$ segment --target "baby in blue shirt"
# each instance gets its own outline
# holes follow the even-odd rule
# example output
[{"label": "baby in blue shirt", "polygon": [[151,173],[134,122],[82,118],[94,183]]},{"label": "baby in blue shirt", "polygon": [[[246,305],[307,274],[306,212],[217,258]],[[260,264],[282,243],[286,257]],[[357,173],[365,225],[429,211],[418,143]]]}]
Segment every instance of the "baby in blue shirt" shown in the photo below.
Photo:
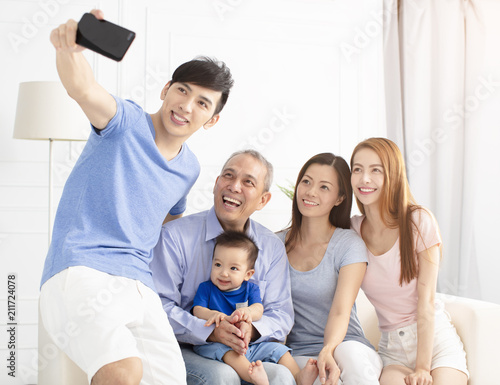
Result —
[{"label": "baby in blue shirt", "polygon": [[[264,310],[261,299],[259,286],[249,281],[255,271],[254,267],[258,254],[258,248],[252,239],[242,232],[234,231],[226,231],[217,237],[214,250],[210,280],[200,284],[194,300],[192,312],[196,317],[206,320],[205,327],[214,324],[218,327],[220,322],[227,316],[238,317],[239,321],[251,323],[260,319]],[[277,342],[263,342],[249,345],[245,355],[240,355],[224,344],[214,342],[203,345],[193,346],[194,351],[201,356],[223,362],[231,366],[244,381],[259,385],[269,385],[267,375],[262,365],[262,361],[282,364],[288,368],[294,376],[298,385],[304,385],[313,384],[318,372],[315,361],[311,359],[302,371],[291,355],[289,347]]]}]

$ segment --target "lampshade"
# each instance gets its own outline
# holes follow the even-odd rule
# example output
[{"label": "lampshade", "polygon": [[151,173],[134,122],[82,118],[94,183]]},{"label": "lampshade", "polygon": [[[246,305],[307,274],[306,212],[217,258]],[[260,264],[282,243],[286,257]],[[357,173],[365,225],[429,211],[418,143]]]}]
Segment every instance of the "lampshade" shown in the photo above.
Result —
[{"label": "lampshade", "polygon": [[20,82],[13,138],[19,139],[60,140],[74,141],[77,140],[87,140],[90,132],[90,124],[87,118],[76,102],[70,98],[66,91],[60,82],[51,81]]}]

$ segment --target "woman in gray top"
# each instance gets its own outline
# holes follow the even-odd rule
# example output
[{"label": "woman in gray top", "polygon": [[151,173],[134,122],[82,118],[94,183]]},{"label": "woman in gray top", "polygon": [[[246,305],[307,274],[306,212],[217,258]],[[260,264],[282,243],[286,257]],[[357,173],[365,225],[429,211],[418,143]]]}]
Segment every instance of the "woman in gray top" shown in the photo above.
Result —
[{"label": "woman in gray top", "polygon": [[311,357],[316,358],[319,375],[315,384],[379,384],[378,380],[382,367],[381,359],[365,337],[356,313],[355,299],[357,295],[367,267],[367,255],[364,241],[350,227],[350,216],[352,201],[352,192],[349,167],[343,158],[327,153],[321,153],[309,159],[299,172],[293,199],[291,226],[278,234],[285,244],[289,260],[293,302],[295,314],[295,323],[287,339],[287,343],[300,366],[304,366]]}]

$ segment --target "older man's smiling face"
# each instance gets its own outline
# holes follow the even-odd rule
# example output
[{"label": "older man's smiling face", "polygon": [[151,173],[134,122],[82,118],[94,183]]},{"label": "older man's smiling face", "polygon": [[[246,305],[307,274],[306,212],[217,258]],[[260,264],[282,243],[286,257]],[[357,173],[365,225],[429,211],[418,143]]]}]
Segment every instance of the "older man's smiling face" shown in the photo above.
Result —
[{"label": "older man's smiling face", "polygon": [[264,191],[265,179],[267,171],[266,168],[259,160],[248,154],[239,154],[228,161],[215,183],[214,192],[214,203],[216,215],[224,230],[243,230],[248,219],[254,212],[263,208],[267,203],[272,195]]}]

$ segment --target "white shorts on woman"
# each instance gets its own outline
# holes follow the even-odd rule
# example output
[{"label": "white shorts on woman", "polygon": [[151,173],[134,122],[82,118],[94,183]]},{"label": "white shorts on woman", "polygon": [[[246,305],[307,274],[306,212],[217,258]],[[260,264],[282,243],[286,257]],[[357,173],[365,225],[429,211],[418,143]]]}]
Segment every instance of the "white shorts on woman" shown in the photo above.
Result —
[{"label": "white shorts on woman", "polygon": [[[441,367],[447,367],[456,369],[463,372],[469,377],[466,362],[466,354],[462,343],[452,323],[449,315],[444,309],[443,303],[437,302],[435,318],[433,354],[431,366],[431,370]],[[395,365],[404,366],[410,368],[415,368],[417,351],[417,323],[412,324],[389,332],[382,332],[378,351],[383,361],[384,366]]]}]

